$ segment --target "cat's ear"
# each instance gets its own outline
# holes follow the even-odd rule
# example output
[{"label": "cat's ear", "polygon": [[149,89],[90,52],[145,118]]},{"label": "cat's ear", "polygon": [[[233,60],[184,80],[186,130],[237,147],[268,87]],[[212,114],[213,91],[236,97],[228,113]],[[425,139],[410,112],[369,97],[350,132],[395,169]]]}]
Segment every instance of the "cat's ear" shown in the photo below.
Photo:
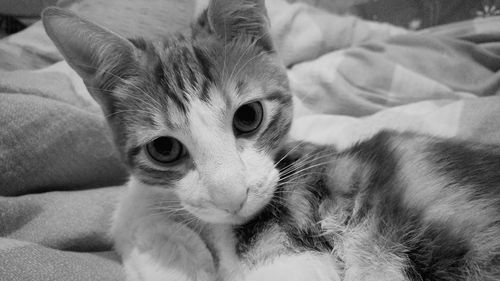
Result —
[{"label": "cat's ear", "polygon": [[45,29],[47,33],[68,63],[82,78],[88,87],[95,87],[102,90],[93,91],[89,90],[96,101],[101,104],[105,113],[110,106],[111,99],[110,94],[103,88],[112,88],[116,79],[120,79],[123,73],[135,60],[136,55],[135,53],[136,49],[132,43],[126,39],[104,28],[79,17],[75,14],[69,11],[57,8],[51,7],[44,10],[42,14],[42,18]]},{"label": "cat's ear", "polygon": [[211,29],[219,36],[225,40],[230,41],[237,37],[249,37],[265,50],[269,51],[273,50],[272,40],[269,31],[269,23],[267,13],[265,6],[265,0],[211,0],[208,7],[206,16]]}]

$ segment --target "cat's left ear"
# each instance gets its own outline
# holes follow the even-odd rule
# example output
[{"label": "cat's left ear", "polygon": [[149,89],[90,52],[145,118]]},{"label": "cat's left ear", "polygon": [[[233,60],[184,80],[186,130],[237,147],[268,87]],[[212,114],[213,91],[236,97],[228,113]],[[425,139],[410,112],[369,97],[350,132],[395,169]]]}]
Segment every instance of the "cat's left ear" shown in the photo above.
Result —
[{"label": "cat's left ear", "polygon": [[211,29],[220,37],[226,41],[230,41],[238,37],[245,37],[250,38],[266,51],[272,51],[273,47],[272,40],[269,31],[269,22],[265,5],[265,0],[211,0],[208,7],[206,16]]}]

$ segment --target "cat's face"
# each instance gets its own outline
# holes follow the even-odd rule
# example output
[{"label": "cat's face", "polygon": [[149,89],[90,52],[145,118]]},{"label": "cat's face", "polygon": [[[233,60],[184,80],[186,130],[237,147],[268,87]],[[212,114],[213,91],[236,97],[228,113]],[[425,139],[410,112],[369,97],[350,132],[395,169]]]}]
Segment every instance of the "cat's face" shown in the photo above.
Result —
[{"label": "cat's face", "polygon": [[[272,162],[275,151],[288,130],[291,116],[290,99],[285,75],[274,54],[267,54],[261,48],[247,40],[238,40],[223,44],[215,40],[204,38],[200,41],[177,39],[152,45],[136,44],[144,49],[143,66],[153,66],[151,71],[146,71],[143,78],[132,86],[125,86],[121,91],[123,96],[134,96],[120,104],[119,111],[133,110],[128,114],[121,114],[119,123],[126,124],[126,134],[125,152],[135,177],[147,185],[173,189],[181,201],[183,207],[203,220],[218,223],[228,222],[237,223],[245,221],[263,207],[272,196],[279,176]],[[146,93],[140,98],[145,100],[137,101],[135,95],[139,88]]]},{"label": "cat's face", "polygon": [[[146,188],[157,188],[174,192],[185,209],[204,221],[215,223],[244,223],[266,205],[273,195],[278,179],[278,172],[273,163],[274,154],[287,134],[292,117],[291,100],[285,71],[273,50],[267,31],[265,9],[262,1],[238,0],[240,1],[214,0],[193,28],[192,35],[177,35],[163,41],[126,40],[108,31],[59,10],[45,13],[44,20],[48,33],[71,65],[83,78],[89,90],[101,105],[111,127],[119,150],[131,170],[132,176]],[[73,44],[67,37],[77,40],[83,33],[95,39]]]}]

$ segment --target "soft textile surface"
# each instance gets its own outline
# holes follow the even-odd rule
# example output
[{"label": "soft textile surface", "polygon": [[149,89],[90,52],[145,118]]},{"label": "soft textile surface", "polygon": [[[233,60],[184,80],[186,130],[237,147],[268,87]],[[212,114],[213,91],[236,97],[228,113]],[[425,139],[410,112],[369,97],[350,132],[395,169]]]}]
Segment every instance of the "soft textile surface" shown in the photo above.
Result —
[{"label": "soft textile surface", "polygon": [[[496,71],[500,68],[500,20],[496,18],[461,23],[413,33],[386,25],[362,21],[352,17],[340,17],[305,5],[272,0],[267,2],[276,43],[287,66],[296,103],[296,119],[292,137],[323,143],[333,143],[343,148],[384,128],[416,131],[448,137],[455,137],[491,143],[500,143],[500,100],[498,96],[500,78]],[[112,251],[107,231],[114,203],[122,191],[127,174],[111,144],[111,139],[100,110],[88,95],[81,81],[60,57],[39,23],[22,32],[0,42],[0,280],[122,280],[123,276],[118,259]],[[141,34],[149,37],[184,27],[206,1],[153,1],[149,2],[90,0],[67,6],[128,36]],[[166,14],[172,14],[171,22]]]}]

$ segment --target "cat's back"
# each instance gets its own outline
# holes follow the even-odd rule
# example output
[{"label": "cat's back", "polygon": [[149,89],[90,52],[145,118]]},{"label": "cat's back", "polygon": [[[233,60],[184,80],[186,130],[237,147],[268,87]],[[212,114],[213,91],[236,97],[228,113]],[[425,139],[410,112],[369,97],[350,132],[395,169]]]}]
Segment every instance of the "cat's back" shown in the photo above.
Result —
[{"label": "cat's back", "polygon": [[[500,147],[455,140],[447,140],[408,133],[382,132],[340,154],[327,171],[333,202],[330,215],[344,213],[344,224],[339,223],[338,219],[325,224],[329,233],[334,233],[336,238],[334,247],[345,262],[346,273],[345,280],[422,280],[500,280]],[[370,272],[370,278],[360,278]]]}]

